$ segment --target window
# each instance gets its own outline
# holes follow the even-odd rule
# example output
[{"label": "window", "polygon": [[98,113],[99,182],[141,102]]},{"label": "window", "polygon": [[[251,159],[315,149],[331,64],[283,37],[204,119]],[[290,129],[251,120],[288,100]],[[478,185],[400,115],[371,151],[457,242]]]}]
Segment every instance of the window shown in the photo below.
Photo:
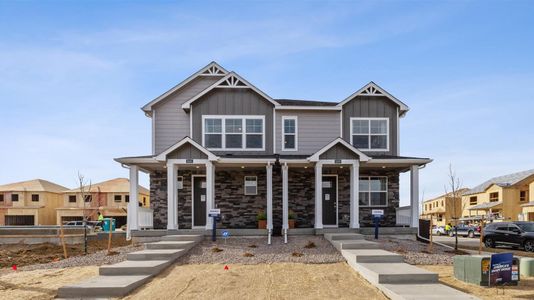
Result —
[{"label": "window", "polygon": [[528,192],[526,191],[520,191],[520,195],[519,199],[521,202],[528,201]]},{"label": "window", "polygon": [[85,202],[91,202],[92,200],[92,195],[86,195],[85,198]]},{"label": "window", "polygon": [[0,194],[0,202],[4,202],[4,194]]},{"label": "window", "polygon": [[121,202],[122,200],[122,195],[114,195],[114,201],[117,202]]},{"label": "window", "polygon": [[282,128],[283,132],[282,137],[283,135],[282,150],[285,151],[297,151],[298,147],[297,146],[298,139],[297,136],[297,117],[282,116]]},{"label": "window", "polygon": [[264,150],[265,126],[264,127],[265,120],[264,116],[203,116],[203,146],[211,150],[255,150],[260,151]]},{"label": "window", "polygon": [[37,194],[32,194],[31,196],[32,202],[39,202],[39,195]]},{"label": "window", "polygon": [[125,195],[125,202],[128,203],[129,203],[129,195]]},{"label": "window", "polygon": [[177,189],[179,190],[183,189],[183,176],[177,176]]},{"label": "window", "polygon": [[442,208],[444,205],[444,201],[442,199],[441,204]]},{"label": "window", "polygon": [[440,222],[443,220],[443,216],[440,214],[438,214],[437,217],[437,221]]},{"label": "window", "polygon": [[477,203],[477,196],[473,196],[469,198],[469,201],[470,205],[477,205],[478,201]]},{"label": "window", "polygon": [[146,197],[143,197],[143,206],[146,206]]},{"label": "window", "polygon": [[69,203],[75,203],[77,202],[76,195],[69,195],[68,199],[69,201]]},{"label": "window", "polygon": [[257,177],[255,176],[245,176],[244,181],[245,181],[244,188],[244,194],[247,195],[257,195]]},{"label": "window", "polygon": [[387,177],[360,177],[359,186],[359,200],[360,206],[387,206]]},{"label": "window", "polygon": [[492,202],[497,202],[499,199],[499,193],[497,192],[493,192],[489,194],[489,201]]},{"label": "window", "polygon": [[11,201],[14,202],[18,202],[19,200],[19,195],[17,194],[12,194],[11,197]]},{"label": "window", "polygon": [[388,137],[389,133],[389,118],[351,118],[351,125],[350,129],[351,137],[351,142],[353,146],[359,149],[375,151],[389,151],[389,141]]}]

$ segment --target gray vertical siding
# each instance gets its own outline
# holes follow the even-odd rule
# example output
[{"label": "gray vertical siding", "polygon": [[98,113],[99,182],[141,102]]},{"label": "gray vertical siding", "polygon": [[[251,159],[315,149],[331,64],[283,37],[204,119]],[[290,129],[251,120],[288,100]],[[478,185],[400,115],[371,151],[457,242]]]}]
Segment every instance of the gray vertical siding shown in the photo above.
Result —
[{"label": "gray vertical siding", "polygon": [[[273,154],[272,136],[273,132],[273,109],[274,105],[264,98],[255,92],[249,89],[233,88],[215,88],[193,103],[193,138],[197,143],[202,144],[202,115],[260,115],[265,116],[265,151],[233,151],[230,153],[243,154]],[[227,152],[214,151],[214,153],[223,154]]]},{"label": "gray vertical siding", "polygon": [[208,157],[207,155],[195,147],[189,144],[186,144],[173,151],[167,155],[167,158],[176,159],[207,159]]},{"label": "gray vertical siding", "polygon": [[[291,111],[285,110],[276,110],[276,152],[286,154],[312,154],[319,150],[338,137],[340,137],[340,111],[322,111],[300,110]],[[298,151],[282,151],[282,116],[297,116]]]},{"label": "gray vertical siding", "polygon": [[339,144],[336,145],[320,155],[320,159],[328,159],[332,160],[343,159],[359,159],[358,155],[354,153],[354,152],[343,145]]},{"label": "gray vertical siding", "polygon": [[389,118],[389,152],[378,152],[374,151],[366,153],[372,156],[381,155],[398,155],[397,142],[397,105],[386,97],[370,96],[358,96],[343,106],[343,139],[350,143],[351,142],[350,131],[350,117],[385,117]]},{"label": "gray vertical siding", "polygon": [[167,98],[154,106],[155,115],[154,126],[154,149],[156,155],[180,140],[184,137],[190,135],[190,125],[189,116],[181,107],[181,105],[221,78],[217,76],[199,77],[193,80],[183,87],[167,97]]}]

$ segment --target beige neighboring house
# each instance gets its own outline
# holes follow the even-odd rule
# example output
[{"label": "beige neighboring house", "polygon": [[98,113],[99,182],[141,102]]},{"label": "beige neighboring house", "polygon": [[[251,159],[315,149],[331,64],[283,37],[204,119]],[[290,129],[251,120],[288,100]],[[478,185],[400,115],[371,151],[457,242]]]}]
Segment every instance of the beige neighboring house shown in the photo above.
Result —
[{"label": "beige neighboring house", "polygon": [[0,225],[56,225],[56,216],[55,209],[63,205],[63,192],[69,188],[41,179],[32,180],[8,184],[0,186]]},{"label": "beige neighboring house", "polygon": [[458,190],[457,197],[453,197],[452,193],[443,194],[435,198],[429,199],[424,201],[422,210],[421,219],[428,219],[432,218],[433,225],[440,226],[444,226],[449,223],[454,224],[454,218],[460,218],[462,211],[462,199],[461,195],[470,189],[467,188],[463,188]]},{"label": "beige neighboring house", "polygon": [[463,195],[462,200],[464,206],[462,218],[466,220],[483,219],[481,218],[497,221],[510,221],[527,220],[534,221],[534,203],[528,201],[534,197],[534,169],[493,178],[483,183],[468,191]]},{"label": "beige neighboring house", "polygon": [[[63,193],[62,205],[56,209],[58,226],[62,222],[78,220],[82,220],[85,214],[91,220],[97,220],[98,216],[97,212],[99,211],[106,217],[111,217],[116,219],[116,226],[119,227],[126,224],[127,214],[127,206],[129,202],[129,180],[125,178],[118,178],[110,180],[92,184],[90,191],[88,186],[84,187],[85,201],[82,197],[81,189],[79,188],[68,190]],[[150,207],[149,190],[139,185],[139,192],[138,197],[139,205],[145,207]]]}]

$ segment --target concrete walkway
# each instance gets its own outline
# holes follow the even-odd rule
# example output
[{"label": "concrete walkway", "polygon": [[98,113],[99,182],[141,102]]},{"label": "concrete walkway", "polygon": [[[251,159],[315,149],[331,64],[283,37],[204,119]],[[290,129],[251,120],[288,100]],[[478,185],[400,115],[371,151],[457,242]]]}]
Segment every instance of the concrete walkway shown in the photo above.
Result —
[{"label": "concrete walkway", "polygon": [[395,253],[380,249],[379,244],[364,239],[363,235],[354,233],[334,233],[330,234],[325,234],[325,238],[331,242],[341,253],[345,258],[350,266],[366,279],[373,284],[387,296],[392,299],[478,299],[475,297],[439,283],[438,278],[438,274],[404,263],[403,257]]},{"label": "concrete walkway", "polygon": [[63,286],[58,291],[58,298],[74,298],[78,299],[93,298],[103,298],[120,297],[124,296],[145,283],[153,277],[161,272],[203,239],[203,235],[169,235],[161,237],[160,242],[147,243],[144,250],[130,253],[127,254],[127,260],[113,265],[105,265],[100,267],[98,276],[76,284]]}]

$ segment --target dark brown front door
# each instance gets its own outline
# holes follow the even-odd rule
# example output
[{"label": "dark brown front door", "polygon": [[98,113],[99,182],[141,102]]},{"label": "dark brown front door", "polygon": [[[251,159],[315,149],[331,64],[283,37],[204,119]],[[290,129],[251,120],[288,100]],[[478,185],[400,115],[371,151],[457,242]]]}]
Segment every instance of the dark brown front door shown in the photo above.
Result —
[{"label": "dark brown front door", "polygon": [[193,226],[205,226],[206,224],[206,181],[205,177],[193,177]]},{"label": "dark brown front door", "polygon": [[322,176],[322,195],[323,225],[337,225],[336,219],[337,213],[337,177],[333,176]]}]

